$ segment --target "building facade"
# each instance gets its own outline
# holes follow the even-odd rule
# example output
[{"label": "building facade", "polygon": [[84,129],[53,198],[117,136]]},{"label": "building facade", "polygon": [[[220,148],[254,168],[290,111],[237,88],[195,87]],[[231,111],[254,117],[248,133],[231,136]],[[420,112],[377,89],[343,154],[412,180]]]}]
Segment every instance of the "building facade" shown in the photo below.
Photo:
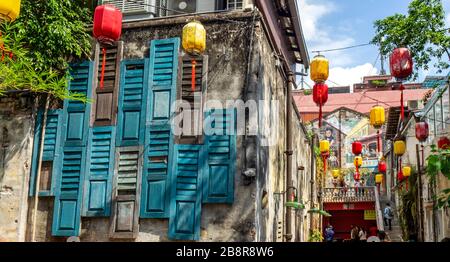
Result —
[{"label": "building facade", "polygon": [[[178,15],[167,13],[157,15],[151,14],[151,7],[165,11],[174,10],[174,1],[103,1],[113,3],[124,11],[123,38],[112,46],[94,45],[91,59],[71,62],[69,90],[84,93],[92,102],[85,104],[75,101],[46,101],[23,94],[21,99],[4,98],[1,102],[1,154],[0,235],[2,241],[161,241],[184,240],[207,241],[305,241],[315,219],[306,211],[316,203],[315,188],[310,186],[315,173],[310,140],[292,100],[288,99],[292,85],[288,76],[296,64],[309,64],[300,24],[296,1],[184,1],[188,9],[191,2],[199,3],[191,15],[184,11]],[[207,51],[203,56],[192,57],[182,50],[180,37],[184,24],[194,19],[203,23],[207,32]],[[100,87],[101,57],[106,47],[105,87]],[[295,201],[305,203],[302,209],[289,208],[287,192],[294,192]],[[191,90],[192,64],[196,60],[195,90]],[[173,128],[176,122],[182,129],[177,134]],[[204,134],[203,127],[209,127],[214,132]],[[252,112],[252,101],[258,110]],[[32,106],[26,101],[38,101]],[[174,102],[185,101],[181,106]],[[188,115],[193,118],[178,118]],[[143,7],[147,10],[133,10]]]}]

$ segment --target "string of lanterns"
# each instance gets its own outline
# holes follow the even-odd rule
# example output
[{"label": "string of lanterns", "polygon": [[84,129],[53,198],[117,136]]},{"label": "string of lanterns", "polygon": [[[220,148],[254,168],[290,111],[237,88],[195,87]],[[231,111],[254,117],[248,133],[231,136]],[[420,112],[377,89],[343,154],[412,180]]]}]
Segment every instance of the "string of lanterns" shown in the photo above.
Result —
[{"label": "string of lanterns", "polygon": [[322,125],[322,118],[323,114],[322,112],[322,108],[328,100],[328,87],[325,83],[329,76],[329,61],[323,56],[319,54],[313,58],[310,64],[310,74],[311,80],[315,82],[315,84],[313,87],[313,100],[319,107],[319,129]]},{"label": "string of lanterns", "polygon": [[[12,22],[17,19],[20,13],[21,4],[21,0],[1,0],[0,3],[0,22]],[[5,56],[8,56],[11,60],[13,57],[13,52],[10,50],[6,50],[5,46],[4,48],[4,43],[2,39],[2,34],[0,31],[0,45],[1,57],[1,61],[4,61]]]},{"label": "string of lanterns", "polygon": [[324,168],[324,174],[326,174],[327,170],[327,159],[329,158],[330,154],[330,142],[327,140],[321,140],[319,146],[320,152],[323,160]]}]

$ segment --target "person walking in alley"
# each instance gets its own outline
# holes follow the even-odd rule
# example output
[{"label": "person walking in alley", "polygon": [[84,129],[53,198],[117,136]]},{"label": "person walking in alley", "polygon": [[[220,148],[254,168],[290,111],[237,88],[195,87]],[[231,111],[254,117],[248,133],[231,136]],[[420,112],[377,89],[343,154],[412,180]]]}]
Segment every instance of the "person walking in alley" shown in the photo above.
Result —
[{"label": "person walking in alley", "polygon": [[387,203],[383,213],[384,215],[384,225],[387,226],[389,225],[389,230],[392,230],[392,220],[394,215],[391,206],[390,208],[390,203]]},{"label": "person walking in alley", "polygon": [[334,231],[332,225],[329,224],[325,230],[325,238],[326,242],[333,242],[335,232]]}]

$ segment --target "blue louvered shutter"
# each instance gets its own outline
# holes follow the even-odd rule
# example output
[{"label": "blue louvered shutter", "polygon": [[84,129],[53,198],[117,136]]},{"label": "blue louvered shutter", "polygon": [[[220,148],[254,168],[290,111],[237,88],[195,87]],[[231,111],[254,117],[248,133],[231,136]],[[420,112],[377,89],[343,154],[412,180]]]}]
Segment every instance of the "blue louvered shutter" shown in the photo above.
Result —
[{"label": "blue louvered shutter", "polygon": [[[64,146],[86,146],[88,133],[90,112],[91,106],[82,102],[73,100],[64,100],[64,122],[65,124]],[[88,99],[92,99],[92,92],[93,62],[83,62],[83,63],[71,65],[70,72],[71,79],[69,82],[69,91],[84,94]]]},{"label": "blue louvered shutter", "polygon": [[108,126],[110,127],[94,127],[90,129],[87,150],[87,172],[85,180],[83,215],[87,217],[102,217],[110,215],[112,180],[114,172],[115,148],[115,127]]},{"label": "blue louvered shutter", "polygon": [[148,60],[127,60],[122,62],[121,67],[121,80],[119,97],[117,141],[116,146],[122,147],[127,146],[137,146],[143,144],[144,140],[146,99],[146,90],[148,78]]},{"label": "blue louvered shutter", "polygon": [[234,199],[234,182],[236,167],[236,113],[235,109],[217,109],[206,112],[206,119],[207,125],[213,128],[211,135],[206,135],[205,145],[207,152],[207,159],[205,162],[205,166],[203,184],[203,203],[233,203]]},{"label": "blue louvered shutter", "polygon": [[175,154],[176,158],[173,164],[173,172],[172,183],[170,212],[169,225],[169,238],[175,240],[199,240],[200,236],[201,210],[201,202],[202,195],[201,191],[202,181],[202,172],[203,146],[199,145],[175,145]]},{"label": "blue louvered shutter", "polygon": [[[62,122],[62,116],[63,112],[60,108],[56,110],[48,110],[46,123],[43,154],[42,161],[52,162],[52,165],[58,161],[59,153],[61,145],[60,140],[61,140]],[[36,182],[38,170],[42,127],[44,115],[44,110],[39,110],[37,113],[34,137],[32,162],[29,195],[33,197],[36,189]],[[54,190],[55,182],[54,183],[55,176],[52,176],[51,188],[46,189],[40,188],[40,196],[48,195],[47,196],[54,194]],[[50,173],[55,174],[55,169]]]},{"label": "blue louvered shutter", "polygon": [[170,122],[172,109],[171,107],[176,98],[176,83],[178,68],[178,55],[180,43],[179,37],[174,39],[155,40],[151,41],[150,56],[150,84],[148,98],[145,142],[146,148],[144,154],[144,168],[142,180],[142,188],[141,207],[140,218],[169,218],[170,194],[170,179],[174,140],[172,135]]},{"label": "blue louvered shutter", "polygon": [[85,167],[85,148],[81,147],[64,147],[62,155],[62,159],[60,172],[60,176],[58,180],[58,186],[55,195],[55,203],[53,217],[52,236],[78,236],[80,232],[82,185],[84,177]]}]

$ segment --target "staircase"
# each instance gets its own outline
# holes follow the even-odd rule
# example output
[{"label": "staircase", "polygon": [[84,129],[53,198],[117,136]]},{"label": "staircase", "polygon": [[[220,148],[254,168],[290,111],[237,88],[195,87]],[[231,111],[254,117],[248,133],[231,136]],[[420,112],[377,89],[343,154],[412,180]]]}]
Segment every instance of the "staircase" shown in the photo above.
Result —
[{"label": "staircase", "polygon": [[[394,213],[394,218],[392,221],[392,230],[389,230],[389,226],[385,226],[384,229],[387,235],[388,235],[392,242],[404,242],[402,236],[402,230],[400,225],[399,222],[396,208],[395,203],[391,202],[391,207]],[[382,213],[386,205],[387,201],[383,201],[381,207]]]}]

